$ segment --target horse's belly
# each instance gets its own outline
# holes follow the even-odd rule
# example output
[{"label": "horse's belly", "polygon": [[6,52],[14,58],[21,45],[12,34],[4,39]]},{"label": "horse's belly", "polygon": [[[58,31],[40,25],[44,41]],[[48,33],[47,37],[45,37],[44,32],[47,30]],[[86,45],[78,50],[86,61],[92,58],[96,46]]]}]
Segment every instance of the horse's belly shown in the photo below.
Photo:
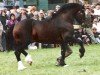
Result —
[{"label": "horse's belly", "polygon": [[54,44],[59,44],[63,42],[60,40],[34,40],[33,42],[45,43]]},{"label": "horse's belly", "polygon": [[61,38],[56,36],[57,37],[51,36],[49,36],[45,37],[47,36],[40,37],[42,36],[38,36],[36,39],[35,36],[32,37],[34,38],[33,41],[34,42],[47,43],[61,43],[62,41],[62,39]]},{"label": "horse's belly", "polygon": [[43,29],[41,28],[36,29],[38,30],[34,29],[32,35],[33,41],[37,42],[46,43],[61,43],[62,42],[62,38],[61,33],[57,28],[48,28],[50,29],[47,28]]}]

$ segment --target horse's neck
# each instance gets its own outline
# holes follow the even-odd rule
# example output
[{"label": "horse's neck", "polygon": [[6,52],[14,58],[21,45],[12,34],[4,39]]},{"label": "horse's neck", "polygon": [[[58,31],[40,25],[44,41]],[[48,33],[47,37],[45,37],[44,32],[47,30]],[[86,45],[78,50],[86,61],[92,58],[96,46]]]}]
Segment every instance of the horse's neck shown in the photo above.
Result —
[{"label": "horse's neck", "polygon": [[40,22],[41,24],[46,23],[48,23],[50,25],[57,25],[57,24],[61,23],[65,22],[63,23],[69,22],[67,23],[73,24],[74,20],[74,15],[73,17],[74,12],[73,14],[74,10],[70,10],[72,11],[69,11],[65,13],[63,13],[55,17],[53,16],[52,18],[46,19]]},{"label": "horse's neck", "polygon": [[75,18],[79,10],[80,9],[73,9],[69,11],[69,16],[68,14],[69,18],[68,20],[71,19],[70,21],[73,22],[77,19]]},{"label": "horse's neck", "polygon": [[66,22],[68,22],[72,24],[73,24],[74,18],[73,13],[69,11],[68,10],[67,14],[65,13],[61,15],[60,19]]}]

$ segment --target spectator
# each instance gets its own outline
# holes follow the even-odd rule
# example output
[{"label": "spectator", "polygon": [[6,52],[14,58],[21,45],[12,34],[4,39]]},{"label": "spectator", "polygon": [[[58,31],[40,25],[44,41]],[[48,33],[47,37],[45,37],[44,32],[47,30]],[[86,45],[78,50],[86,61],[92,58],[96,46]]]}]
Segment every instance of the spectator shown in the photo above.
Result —
[{"label": "spectator", "polygon": [[45,19],[45,15],[44,10],[40,10],[39,13],[39,19],[40,21]]},{"label": "spectator", "polygon": [[89,36],[83,28],[79,28],[78,31],[75,31],[75,37],[83,41],[83,43],[87,44],[88,46],[91,42],[90,37]]},{"label": "spectator", "polygon": [[100,43],[100,36],[99,38],[100,33],[98,33],[96,28],[94,28],[96,27],[92,28],[92,30],[96,40],[97,40],[98,43]]},{"label": "spectator", "polygon": [[94,15],[99,15],[100,17],[100,4],[98,3],[97,3],[94,10]]},{"label": "spectator", "polygon": [[90,8],[86,8],[85,10],[86,18],[86,22],[85,29],[88,35],[90,35],[92,42],[97,43],[97,41],[96,41],[93,33],[91,29],[92,27],[92,22],[93,24],[92,19],[93,21],[92,17],[92,14],[90,13],[92,13]]},{"label": "spectator", "polygon": [[97,18],[95,18],[93,22],[93,24],[92,28],[96,28],[98,33],[100,33],[100,20],[99,22]]},{"label": "spectator", "polygon": [[9,18],[11,13],[10,9],[9,8],[6,13]]},{"label": "spectator", "polygon": [[21,8],[21,12],[18,18],[16,19],[19,21],[26,19],[29,19],[29,17],[25,8]]},{"label": "spectator", "polygon": [[[9,13],[13,13],[17,19],[19,17],[20,13],[16,7],[15,7],[9,11],[11,12]],[[10,16],[10,15],[9,14],[9,16]]]},{"label": "spectator", "polygon": [[7,26],[9,29],[13,29],[15,24],[19,21],[16,20],[16,16],[14,14],[10,14],[10,18],[7,22]]},{"label": "spectator", "polygon": [[49,19],[50,17],[51,19],[54,12],[53,10],[48,10],[47,13],[46,19],[47,17]]},{"label": "spectator", "polygon": [[2,44],[2,38],[3,26],[0,20],[0,51],[3,51],[3,48],[1,42]]},{"label": "spectator", "polygon": [[6,35],[7,35],[6,40],[7,38],[7,47],[8,49],[7,50],[13,49],[14,42],[13,37],[13,32],[12,34],[14,26],[18,21],[17,22],[16,18],[14,14],[10,14],[10,18],[7,22],[7,27],[8,27]]},{"label": "spectator", "polygon": [[6,29],[7,31],[6,22],[7,18],[6,11],[4,10],[2,10],[0,16],[0,20],[3,26],[2,39],[2,43],[3,51],[6,51]]},{"label": "spectator", "polygon": [[30,18],[32,19],[37,20],[39,20],[39,18],[38,11],[35,11],[33,15],[34,16]]},{"label": "spectator", "polygon": [[28,9],[30,10],[29,17],[30,18],[34,17],[34,12],[37,10],[35,6],[32,6]]}]

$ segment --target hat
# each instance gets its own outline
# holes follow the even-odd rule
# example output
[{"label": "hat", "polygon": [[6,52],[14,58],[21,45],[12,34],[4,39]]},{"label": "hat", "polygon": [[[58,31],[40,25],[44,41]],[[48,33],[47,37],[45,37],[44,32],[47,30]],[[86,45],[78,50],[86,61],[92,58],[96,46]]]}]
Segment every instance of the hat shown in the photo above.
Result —
[{"label": "hat", "polygon": [[39,13],[44,13],[44,11],[42,10],[40,10]]},{"label": "hat", "polygon": [[32,14],[37,15],[38,15],[38,11],[36,11]]},{"label": "hat", "polygon": [[7,8],[0,8],[0,10],[7,10]]},{"label": "hat", "polygon": [[21,10],[27,10],[23,7],[18,8]]},{"label": "hat", "polygon": [[56,5],[56,8],[60,8],[60,5]]},{"label": "hat", "polygon": [[32,6],[28,9],[30,9],[31,12],[32,10],[36,11],[38,9],[34,6]]}]

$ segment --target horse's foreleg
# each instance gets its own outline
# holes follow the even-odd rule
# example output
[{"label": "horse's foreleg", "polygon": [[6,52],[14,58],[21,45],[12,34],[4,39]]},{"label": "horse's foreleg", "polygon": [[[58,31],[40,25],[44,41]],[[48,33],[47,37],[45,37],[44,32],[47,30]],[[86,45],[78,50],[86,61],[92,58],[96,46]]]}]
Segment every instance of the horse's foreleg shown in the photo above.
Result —
[{"label": "horse's foreleg", "polygon": [[66,65],[64,59],[65,61],[65,58],[69,56],[72,52],[72,51],[68,45],[66,44],[62,44],[61,47],[61,57],[57,58],[57,60],[58,64],[56,64],[62,66]]},{"label": "horse's foreleg", "polygon": [[[65,58],[69,56],[72,52],[73,51],[69,48],[68,43],[69,40],[70,42],[71,36],[69,34],[71,33],[65,32],[66,33],[62,34],[62,38],[63,40],[61,46],[61,57],[60,57],[57,59],[58,65],[62,66],[66,65],[65,62]],[[68,37],[68,35],[69,35],[69,36]]]},{"label": "horse's foreleg", "polygon": [[15,55],[18,62],[18,70],[22,70],[26,68],[23,64],[20,57],[21,53],[20,51],[15,51]]},{"label": "horse's foreleg", "polygon": [[80,51],[80,58],[82,58],[84,56],[85,50],[83,42],[81,39],[76,39],[76,41],[80,46],[79,53]]}]

